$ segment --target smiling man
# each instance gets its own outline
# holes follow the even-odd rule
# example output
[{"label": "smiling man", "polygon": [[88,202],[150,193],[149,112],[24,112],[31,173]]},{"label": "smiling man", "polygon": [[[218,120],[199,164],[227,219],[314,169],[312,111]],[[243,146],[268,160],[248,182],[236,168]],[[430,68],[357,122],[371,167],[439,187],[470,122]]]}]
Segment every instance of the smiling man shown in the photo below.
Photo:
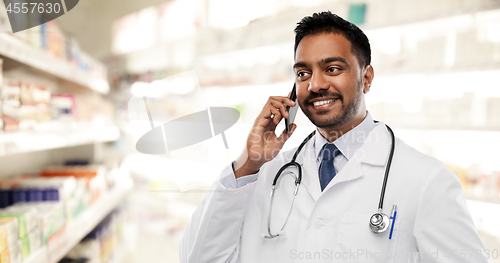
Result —
[{"label": "smiling man", "polygon": [[[344,134],[363,121],[366,115],[366,108],[363,94],[369,91],[374,72],[370,64],[369,46],[362,47],[368,50],[368,55],[362,56],[358,59],[352,49],[350,41],[341,34],[327,31],[303,36],[296,48],[296,52],[294,69],[297,77],[299,104],[305,114],[319,129],[321,133],[327,140],[332,141],[339,135]],[[298,27],[297,35],[305,34],[309,30]],[[363,33],[358,36],[367,40]],[[329,131],[333,131],[335,135],[330,134]]]},{"label": "smiling man", "polygon": [[358,27],[329,12],[322,12],[302,19],[295,30],[295,62],[294,66],[297,100],[301,109],[317,128],[297,148],[278,154],[286,140],[292,135],[297,125],[293,124],[290,135],[284,131],[277,138],[274,131],[282,118],[289,118],[286,106],[294,106],[295,102],[284,96],[271,96],[256,119],[247,140],[246,148],[236,161],[226,167],[194,214],[181,242],[180,254],[181,262],[294,262],[486,262],[487,255],[472,222],[459,181],[455,175],[440,162],[417,151],[391,135],[392,131],[384,124],[375,122],[366,110],[365,95],[369,90],[374,76],[368,39]]}]

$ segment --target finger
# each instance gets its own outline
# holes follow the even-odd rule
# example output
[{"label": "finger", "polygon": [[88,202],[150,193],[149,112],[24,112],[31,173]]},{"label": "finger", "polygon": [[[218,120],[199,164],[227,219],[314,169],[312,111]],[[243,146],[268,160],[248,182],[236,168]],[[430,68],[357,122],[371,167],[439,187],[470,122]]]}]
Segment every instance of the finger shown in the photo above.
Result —
[{"label": "finger", "polygon": [[271,112],[273,116],[274,114],[273,118],[273,122],[276,124],[278,124],[281,119],[281,112],[277,109],[272,106],[270,108],[270,112]]},{"label": "finger", "polygon": [[289,99],[291,95],[291,92],[289,92],[287,96]]},{"label": "finger", "polygon": [[289,97],[277,96],[272,96],[271,95],[270,100],[278,101],[282,103],[283,104],[285,104],[292,107],[295,106],[295,102],[290,99]]},{"label": "finger", "polygon": [[276,113],[279,113],[279,110],[275,109],[277,108],[271,104],[271,101],[268,101],[264,107],[261,114],[263,118],[269,118],[273,115],[276,115]]},{"label": "finger", "polygon": [[272,99],[271,104],[271,105],[278,109],[279,109],[279,112],[280,110],[282,116],[286,118],[288,118],[289,115],[288,114],[285,104],[282,104],[284,103],[277,101],[273,101]]}]

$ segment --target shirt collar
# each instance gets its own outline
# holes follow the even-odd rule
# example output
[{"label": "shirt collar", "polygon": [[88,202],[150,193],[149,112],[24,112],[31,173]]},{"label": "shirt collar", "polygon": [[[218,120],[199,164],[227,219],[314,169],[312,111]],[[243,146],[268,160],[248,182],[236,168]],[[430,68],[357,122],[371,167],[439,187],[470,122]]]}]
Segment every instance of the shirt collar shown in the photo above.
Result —
[{"label": "shirt collar", "polygon": [[[344,134],[337,138],[333,143],[345,157],[349,160],[362,145],[369,134],[373,129],[376,125],[373,119],[367,110],[367,114],[364,120],[358,125]],[[321,135],[317,127],[317,131],[315,135],[314,146],[315,155],[319,161],[324,144],[330,143]]]}]

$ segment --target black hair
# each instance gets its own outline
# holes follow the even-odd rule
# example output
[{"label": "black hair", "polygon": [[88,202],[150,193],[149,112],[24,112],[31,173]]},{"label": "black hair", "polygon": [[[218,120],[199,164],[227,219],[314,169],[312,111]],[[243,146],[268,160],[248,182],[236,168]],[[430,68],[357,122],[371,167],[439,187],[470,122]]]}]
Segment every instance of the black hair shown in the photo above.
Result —
[{"label": "black hair", "polygon": [[327,12],[315,13],[311,16],[304,17],[301,21],[297,23],[297,26],[294,31],[295,33],[295,39],[294,54],[295,54],[299,43],[305,36],[323,33],[331,33],[340,34],[347,38],[347,39],[351,44],[353,54],[357,57],[359,64],[363,67],[371,63],[371,51],[368,39],[362,30],[355,25],[334,14],[329,11],[325,11]]}]

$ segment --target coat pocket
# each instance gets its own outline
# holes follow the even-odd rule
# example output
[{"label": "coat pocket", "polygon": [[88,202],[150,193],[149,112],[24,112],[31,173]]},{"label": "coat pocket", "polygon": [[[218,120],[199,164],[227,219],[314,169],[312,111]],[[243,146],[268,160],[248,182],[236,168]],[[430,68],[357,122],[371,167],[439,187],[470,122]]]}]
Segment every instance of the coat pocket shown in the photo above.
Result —
[{"label": "coat pocket", "polygon": [[390,227],[383,233],[377,234],[372,231],[369,226],[369,220],[371,215],[344,213],[340,221],[339,230],[335,252],[342,257],[342,262],[395,262],[394,257],[396,243],[397,241],[400,223],[399,219],[396,219],[391,239],[389,239]]}]

